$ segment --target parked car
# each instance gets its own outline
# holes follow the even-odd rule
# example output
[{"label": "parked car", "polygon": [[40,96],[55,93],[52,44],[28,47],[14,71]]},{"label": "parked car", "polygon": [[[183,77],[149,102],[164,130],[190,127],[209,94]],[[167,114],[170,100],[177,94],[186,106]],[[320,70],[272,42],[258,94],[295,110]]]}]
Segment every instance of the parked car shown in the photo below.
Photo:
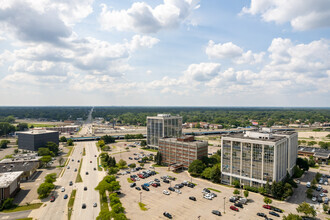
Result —
[{"label": "parked car", "polygon": [[97,207],[97,203],[93,203],[93,207]]},{"label": "parked car", "polygon": [[277,213],[273,211],[270,211],[269,214],[277,217],[279,217],[281,216]]},{"label": "parked car", "polygon": [[189,199],[195,201],[196,201],[196,198],[194,196],[190,196]]},{"label": "parked car", "polygon": [[136,186],[136,183],[131,183],[130,186],[132,188]]},{"label": "parked car", "polygon": [[163,194],[168,195],[170,195],[170,192],[166,190],[163,190]]},{"label": "parked car", "polygon": [[85,185],[84,190],[85,191],[87,191],[87,187]]},{"label": "parked car", "polygon": [[70,180],[69,185],[72,186],[73,184],[72,180],[71,182]]},{"label": "parked car", "polygon": [[164,179],[163,182],[166,183],[170,183],[170,181],[166,179]]},{"label": "parked car", "polygon": [[212,210],[212,214],[216,215],[221,216],[221,212],[217,210]]},{"label": "parked car", "polygon": [[168,218],[171,219],[172,219],[172,215],[170,213],[166,212],[164,212],[163,215]]},{"label": "parked car", "polygon": [[311,187],[311,183],[309,182],[307,182],[306,185],[307,188],[310,188]]},{"label": "parked car", "polygon": [[70,166],[67,166],[67,169],[70,169]]},{"label": "parked car", "polygon": [[271,207],[272,210],[277,212],[281,213],[284,212],[280,209],[275,207]]},{"label": "parked car", "polygon": [[95,172],[96,170],[95,166],[94,168],[93,168]]},{"label": "parked car", "polygon": [[167,189],[174,192],[176,190],[172,187],[170,187]]},{"label": "parked car", "polygon": [[88,175],[90,173],[87,172],[84,174]]},{"label": "parked car", "polygon": [[324,189],[323,192],[324,193],[328,193],[328,190]]},{"label": "parked car", "polygon": [[65,190],[65,188],[63,186],[61,189],[61,192],[64,192]]},{"label": "parked car", "polygon": [[68,195],[66,193],[64,196],[64,199],[67,199],[68,197]]},{"label": "parked car", "polygon": [[205,193],[210,193],[210,190],[206,188],[204,188],[202,192]]},{"label": "parked car", "polygon": [[325,197],[327,195],[324,193],[322,193],[318,196]]},{"label": "parked car", "polygon": [[324,201],[324,204],[328,204],[329,200],[329,198],[327,196]]},{"label": "parked car", "polygon": [[314,202],[318,201],[317,200],[317,199],[314,195],[312,198],[313,203]]},{"label": "parked car", "polygon": [[141,190],[141,188],[137,186],[137,187],[134,188],[139,191]]},{"label": "parked car", "polygon": [[86,204],[84,202],[82,205],[82,209],[85,209],[86,208]]},{"label": "parked car", "polygon": [[76,169],[75,167],[74,172],[77,172],[77,168]]},{"label": "parked car", "polygon": [[235,203],[234,206],[238,207],[243,208],[243,205],[240,203]]},{"label": "parked car", "polygon": [[318,204],[319,203],[322,203],[323,201],[322,197],[319,196],[317,199]]},{"label": "parked car", "polygon": [[196,186],[192,183],[188,183],[188,185],[187,186],[191,188],[194,188]]},{"label": "parked car", "polygon": [[179,194],[183,193],[178,189],[176,189],[175,192]]},{"label": "parked car", "polygon": [[230,206],[230,209],[238,212],[240,210],[238,208],[234,206]]},{"label": "parked car", "polygon": [[55,197],[53,195],[52,197],[51,195],[50,202],[54,202],[55,201]]},{"label": "parked car", "polygon": [[143,185],[141,185],[142,189],[146,191],[150,191],[150,190],[147,186]]},{"label": "parked car", "polygon": [[269,205],[263,205],[263,208],[267,209],[271,209],[271,206]]},{"label": "parked car", "polygon": [[258,216],[263,217],[267,217],[266,214],[262,213],[257,213]]}]

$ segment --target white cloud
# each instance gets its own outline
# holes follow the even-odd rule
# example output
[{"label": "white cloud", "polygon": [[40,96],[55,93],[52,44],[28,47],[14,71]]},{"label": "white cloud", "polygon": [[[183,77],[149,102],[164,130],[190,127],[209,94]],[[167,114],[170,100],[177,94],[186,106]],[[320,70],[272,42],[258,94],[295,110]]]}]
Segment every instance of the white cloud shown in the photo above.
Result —
[{"label": "white cloud", "polygon": [[306,30],[323,27],[330,27],[330,1],[326,0],[304,0],[303,2],[300,0],[291,0],[287,1],[271,0],[251,0],[250,7],[245,7],[242,9],[242,13],[248,13],[253,15],[260,14],[263,20],[268,22],[273,21],[280,24],[286,22],[290,22],[291,26],[296,30]]},{"label": "white cloud", "polygon": [[192,79],[196,81],[207,81],[211,79],[219,73],[221,65],[218,63],[202,63],[198,64],[191,64],[185,72],[184,75],[187,80]]},{"label": "white cloud", "polygon": [[146,36],[134,35],[130,43],[130,46],[131,50],[136,50],[140,48],[151,48],[160,41],[159,40],[159,39],[148,36]]},{"label": "white cloud", "polygon": [[144,2],[137,2],[132,4],[131,8],[124,10],[119,11],[110,9],[104,4],[101,5],[102,11],[99,17],[99,21],[103,30],[110,30],[115,29],[121,31],[133,31],[143,33],[153,33],[157,32],[162,29],[169,29],[177,27],[188,18],[192,11],[198,8],[198,4],[199,0],[164,0],[164,3],[159,5],[154,8]]},{"label": "white cloud", "polygon": [[254,53],[250,50],[246,52],[245,53],[243,49],[236,45],[231,42],[229,42],[222,44],[221,43],[217,44],[216,45],[214,41],[210,40],[207,47],[205,51],[209,58],[212,59],[232,59],[233,62],[237,64],[242,64],[246,63],[253,64],[262,62],[264,54],[266,54],[264,52],[258,53]]}]

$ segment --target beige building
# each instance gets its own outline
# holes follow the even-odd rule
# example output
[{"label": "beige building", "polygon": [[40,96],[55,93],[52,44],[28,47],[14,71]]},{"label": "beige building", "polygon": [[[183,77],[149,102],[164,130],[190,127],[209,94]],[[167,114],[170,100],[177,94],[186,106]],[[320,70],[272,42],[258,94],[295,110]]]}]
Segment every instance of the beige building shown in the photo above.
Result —
[{"label": "beige building", "polygon": [[194,140],[194,136],[184,136],[186,137],[174,138],[159,138],[159,151],[162,156],[162,163],[169,165],[175,164],[179,165],[183,165],[183,167],[188,168],[190,164],[196,159],[200,159],[204,156],[208,156],[208,142],[204,141]]},{"label": "beige building", "polygon": [[8,198],[13,197],[20,189],[20,178],[23,173],[24,172],[21,171],[17,172],[12,172],[0,173],[0,204],[2,204],[2,202]]}]

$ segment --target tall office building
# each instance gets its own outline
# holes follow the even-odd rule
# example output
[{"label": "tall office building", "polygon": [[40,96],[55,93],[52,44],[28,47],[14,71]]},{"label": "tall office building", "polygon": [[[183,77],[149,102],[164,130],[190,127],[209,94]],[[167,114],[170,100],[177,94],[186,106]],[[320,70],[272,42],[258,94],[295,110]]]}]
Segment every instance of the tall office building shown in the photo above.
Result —
[{"label": "tall office building", "polygon": [[221,169],[222,173],[222,183],[231,185],[234,180],[239,180],[241,184],[258,187],[268,182],[283,180],[288,172],[291,176],[295,165],[297,157],[298,141],[298,133],[289,131],[279,132],[280,131],[274,132],[270,129],[265,128],[261,131],[246,131],[246,133],[237,133],[222,137],[222,165]]},{"label": "tall office building", "polygon": [[180,137],[182,134],[182,117],[180,116],[172,116],[169,114],[159,114],[156,116],[148,116],[147,119],[147,142],[148,146],[155,148],[158,148],[158,142],[159,138],[168,137]]},{"label": "tall office building", "polygon": [[18,148],[21,149],[34,151],[38,151],[39,148],[44,147],[46,146],[47,142],[53,142],[57,144],[58,146],[59,142],[59,133],[58,131],[40,130],[31,130],[29,131],[21,132],[17,132],[18,138]]},{"label": "tall office building", "polygon": [[208,142],[206,141],[195,140],[193,136],[183,136],[185,137],[173,138],[159,138],[159,151],[162,156],[162,163],[169,165],[174,164],[181,165],[187,169],[191,163],[195,160],[200,159],[204,156],[208,156]]}]

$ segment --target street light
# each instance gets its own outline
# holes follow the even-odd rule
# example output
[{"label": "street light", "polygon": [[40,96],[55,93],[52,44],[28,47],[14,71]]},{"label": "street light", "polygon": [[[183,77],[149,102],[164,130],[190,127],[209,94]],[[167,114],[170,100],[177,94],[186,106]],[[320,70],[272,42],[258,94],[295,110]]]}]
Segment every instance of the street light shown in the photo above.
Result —
[{"label": "street light", "polygon": [[225,213],[225,201],[226,197],[224,197],[224,215]]}]

